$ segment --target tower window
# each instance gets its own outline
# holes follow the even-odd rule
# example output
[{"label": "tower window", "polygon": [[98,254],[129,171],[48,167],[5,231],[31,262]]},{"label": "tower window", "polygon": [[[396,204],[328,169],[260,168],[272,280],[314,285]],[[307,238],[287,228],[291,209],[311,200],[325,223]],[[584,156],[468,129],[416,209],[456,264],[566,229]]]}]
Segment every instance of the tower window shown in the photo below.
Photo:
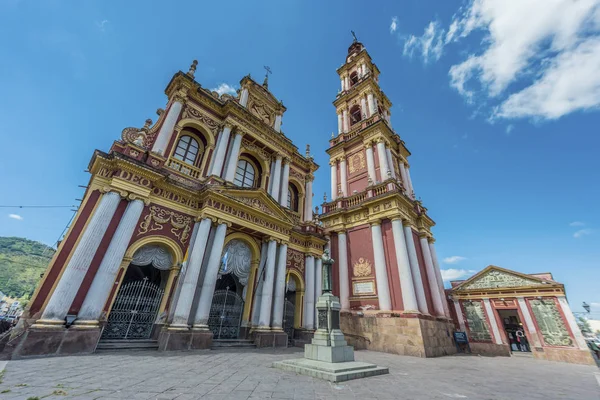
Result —
[{"label": "tower window", "polygon": [[288,189],[287,196],[287,206],[290,210],[298,212],[298,200],[299,198],[298,191],[295,185],[290,183]]},{"label": "tower window", "polygon": [[185,136],[181,137],[178,142],[173,157],[184,162],[185,163],[190,165],[194,165],[198,157],[199,149],[199,144],[195,139],[190,136]]},{"label": "tower window", "polygon": [[239,159],[234,180],[234,184],[239,187],[248,188],[255,187],[256,176],[255,167],[248,161],[244,159]]},{"label": "tower window", "polygon": [[350,110],[350,121],[351,125],[353,125],[358,122],[362,120],[361,109],[359,105],[354,105]]},{"label": "tower window", "polygon": [[350,74],[350,86],[354,86],[359,80],[358,73],[355,71]]}]

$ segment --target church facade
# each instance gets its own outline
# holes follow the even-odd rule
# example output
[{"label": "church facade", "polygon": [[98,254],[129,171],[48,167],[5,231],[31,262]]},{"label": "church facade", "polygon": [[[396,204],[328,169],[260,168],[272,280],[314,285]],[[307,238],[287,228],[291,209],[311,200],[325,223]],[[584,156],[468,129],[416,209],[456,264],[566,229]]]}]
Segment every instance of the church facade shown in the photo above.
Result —
[{"label": "church facade", "polygon": [[175,74],[165,90],[168,98],[166,110],[159,109],[157,123],[147,120],[143,128],[125,128],[108,152],[95,151],[88,167],[91,177],[78,212],[34,294],[18,329],[5,349],[15,358],[32,356],[89,353],[106,342],[144,340],[156,342],[160,350],[173,350],[210,348],[214,339],[247,339],[259,346],[285,346],[293,330],[314,329],[314,300],[320,293],[321,258],[326,241],[321,227],[313,217],[312,184],[318,166],[307,151],[304,156],[280,129],[286,108],[268,89],[268,78],[261,85],[246,75],[236,97],[204,89],[194,78],[197,61],[187,71]]},{"label": "church facade", "polygon": [[339,296],[342,307],[341,326],[349,343],[355,347],[423,357],[450,354],[456,352],[451,336],[453,328],[431,230],[434,222],[429,216],[427,210],[415,196],[408,160],[410,153],[405,143],[392,127],[390,108],[392,104],[379,86],[379,70],[362,44],[356,40],[349,48],[345,63],[337,70],[341,83],[341,88],[334,101],[338,119],[338,133],[331,138],[327,152],[330,156],[331,182],[330,200],[324,203],[320,219],[330,242],[332,257],[336,260],[334,293]]},{"label": "church facade", "polygon": [[547,360],[592,365],[596,365],[567,300],[564,285],[554,280],[551,273],[524,274],[495,266],[489,266],[467,280],[450,282],[452,287],[447,292],[452,305],[451,312],[457,330],[467,334],[471,351],[478,354],[496,356],[508,356],[515,353],[530,354],[534,357]]}]

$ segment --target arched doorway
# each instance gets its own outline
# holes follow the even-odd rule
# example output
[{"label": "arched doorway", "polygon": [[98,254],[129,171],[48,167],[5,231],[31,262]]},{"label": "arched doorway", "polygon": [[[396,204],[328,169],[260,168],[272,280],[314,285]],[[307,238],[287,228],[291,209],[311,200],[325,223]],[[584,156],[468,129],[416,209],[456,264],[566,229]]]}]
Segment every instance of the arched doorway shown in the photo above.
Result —
[{"label": "arched doorway", "polygon": [[240,337],[240,330],[245,303],[246,292],[250,274],[252,258],[252,250],[244,240],[234,239],[228,242],[224,249],[209,316],[208,325],[213,334],[213,339],[236,339]]},{"label": "arched doorway", "polygon": [[302,311],[302,306],[303,284],[299,276],[296,271],[288,268],[286,278],[286,287],[284,307],[283,326],[284,331],[287,333],[290,340],[294,337],[294,330],[301,327]]},{"label": "arched doorway", "polygon": [[152,244],[144,246],[136,251],[127,269],[114,302],[101,338],[103,340],[143,340],[151,337],[154,326],[168,279],[169,271],[172,265],[172,256],[163,246]]}]

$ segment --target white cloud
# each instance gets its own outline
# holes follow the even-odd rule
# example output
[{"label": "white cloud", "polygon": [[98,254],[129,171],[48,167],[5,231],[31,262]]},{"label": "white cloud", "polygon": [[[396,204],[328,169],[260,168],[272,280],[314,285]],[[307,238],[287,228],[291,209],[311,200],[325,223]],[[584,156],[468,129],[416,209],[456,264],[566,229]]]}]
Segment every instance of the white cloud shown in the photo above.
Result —
[{"label": "white cloud", "polygon": [[451,256],[443,259],[443,263],[448,264],[456,264],[464,260],[466,260],[466,257],[458,256]]},{"label": "white cloud", "polygon": [[585,226],[585,223],[580,221],[574,221],[570,223],[569,226],[574,227],[578,227]]},{"label": "white cloud", "polygon": [[394,33],[397,29],[398,25],[398,17],[394,16],[390,25],[390,33]]},{"label": "white cloud", "polygon": [[593,230],[588,228],[584,229],[582,229],[575,232],[573,235],[574,238],[580,238],[586,235],[589,235],[593,233]]},{"label": "white cloud", "polygon": [[236,94],[236,89],[232,86],[226,83],[222,83],[216,88],[211,89],[211,91],[215,91],[220,95],[224,94],[225,93],[235,96]]},{"label": "white cloud", "polygon": [[100,29],[100,31],[104,32],[106,28],[105,29],[106,25],[110,22],[107,20],[103,20],[99,22],[96,22],[96,26]]},{"label": "white cloud", "polygon": [[459,279],[467,277],[467,276],[472,274],[474,271],[470,270],[460,269],[455,269],[452,268],[448,269],[440,269],[443,281],[450,281]]},{"label": "white cloud", "polygon": [[405,40],[403,54],[410,57],[414,55],[415,51],[420,53],[426,63],[431,59],[438,60],[441,56],[444,44],[443,39],[445,33],[443,29],[440,29],[438,21],[432,21],[425,29],[424,34],[419,37],[411,35]]},{"label": "white cloud", "polygon": [[506,127],[505,133],[506,132],[507,136],[508,134],[509,136],[514,129],[514,125],[510,124]]},{"label": "white cloud", "polygon": [[15,214],[9,214],[8,217],[12,219],[19,220],[23,220],[23,217],[21,215]]},{"label": "white cloud", "polygon": [[440,56],[444,46],[457,42],[477,32],[484,34],[478,51],[467,52],[462,61],[449,69],[450,85],[470,103],[474,102],[476,94],[495,101],[496,105],[491,111],[491,120],[528,118],[553,120],[573,112],[600,109],[600,0],[471,0],[465,7],[461,7],[453,17],[443,41],[438,41],[439,45],[432,45],[434,37],[440,37],[445,33],[436,21],[429,23],[422,38],[409,37],[405,44],[404,53],[410,56],[419,42],[430,44],[421,46],[423,58],[426,62],[431,58],[430,54]]}]

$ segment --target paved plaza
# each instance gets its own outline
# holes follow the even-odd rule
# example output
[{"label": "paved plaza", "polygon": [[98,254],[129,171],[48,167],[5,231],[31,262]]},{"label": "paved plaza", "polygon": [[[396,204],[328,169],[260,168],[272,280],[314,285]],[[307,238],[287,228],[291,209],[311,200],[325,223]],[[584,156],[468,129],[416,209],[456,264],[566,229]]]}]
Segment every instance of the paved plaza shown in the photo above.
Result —
[{"label": "paved plaza", "polygon": [[367,351],[356,351],[357,360],[370,362],[389,367],[391,374],[335,384],[270,368],[272,362],[302,356],[300,349],[269,350],[230,350],[167,354],[150,352],[106,353],[94,355],[12,361],[7,364],[0,386],[0,399],[175,399],[179,400],[202,399],[394,399],[600,399],[600,372],[594,367],[542,361],[522,357],[504,358],[491,358],[472,356],[455,356],[431,359],[424,359]]}]

